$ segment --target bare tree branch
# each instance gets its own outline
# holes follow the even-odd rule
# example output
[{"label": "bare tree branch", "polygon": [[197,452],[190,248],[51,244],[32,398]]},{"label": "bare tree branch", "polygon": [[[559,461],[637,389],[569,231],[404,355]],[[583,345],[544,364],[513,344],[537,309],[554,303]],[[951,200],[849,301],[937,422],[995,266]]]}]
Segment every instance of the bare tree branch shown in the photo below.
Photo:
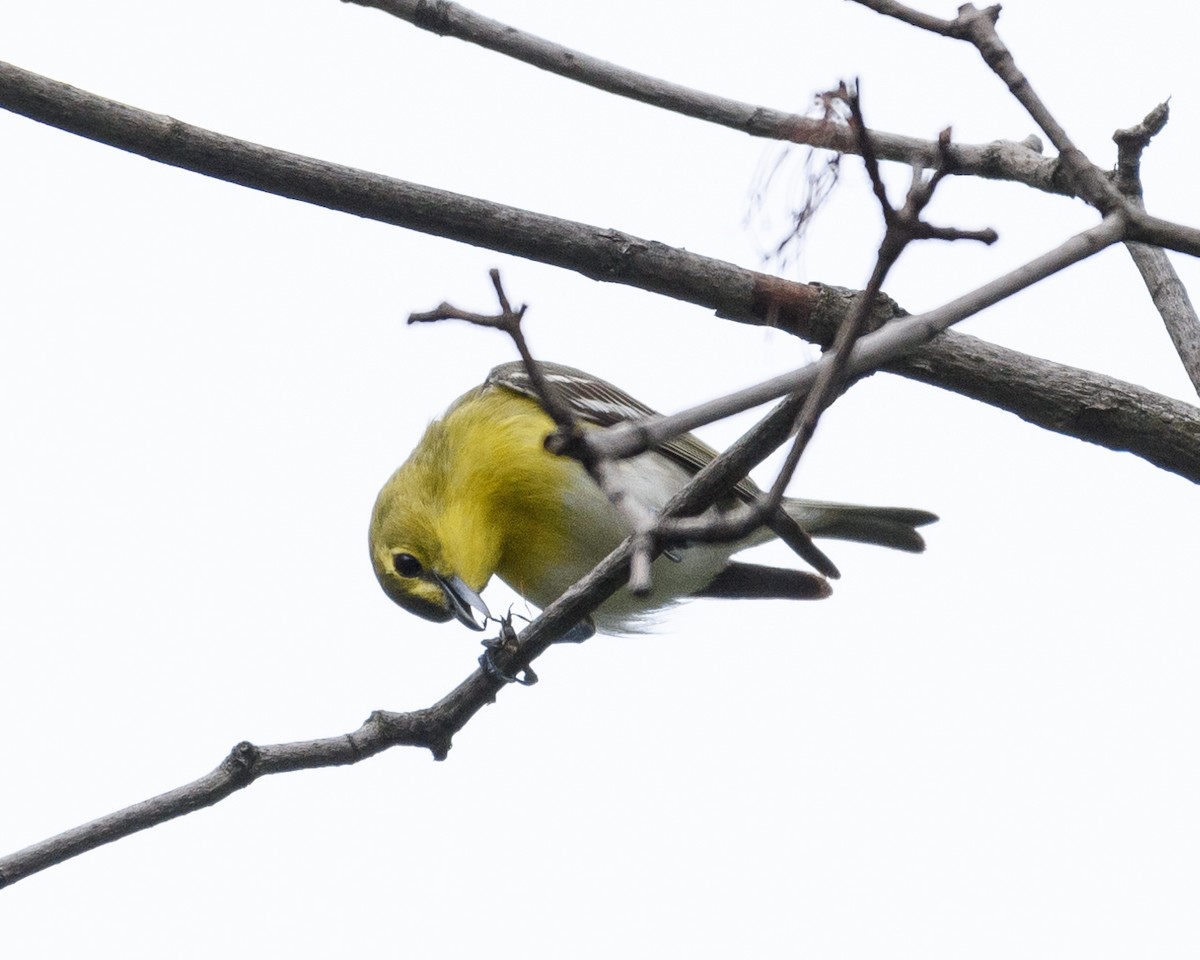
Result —
[{"label": "bare tree branch", "polygon": [[[1139,428],[1155,433],[1153,442],[1130,452],[1199,484],[1192,462],[1194,446],[1200,439],[1200,419],[1193,408],[1133,384],[1073,367],[1067,375],[1062,366],[1030,355],[1016,362],[1001,348],[975,337],[954,333],[956,348],[952,356],[932,349],[938,341],[912,351],[882,368],[919,380],[927,374],[938,383],[956,382],[959,392],[968,397],[978,386],[977,373],[984,369],[1002,372],[1007,408],[1025,421],[1093,443],[1120,435],[1132,437]],[[1053,395],[1040,389],[1046,378],[1053,378],[1057,384]],[[1173,429],[1158,431],[1157,420],[1172,424]],[[1105,441],[1102,445],[1118,451],[1122,447]],[[1190,411],[1183,421],[1177,419],[1181,411]]]},{"label": "bare tree branch", "polygon": [[[819,284],[795,283],[612,230],[605,230],[257,145],[124,105],[0,62],[0,107],[79,135],[159,161],[255,189],[571,269],[593,279],[623,283],[713,309],[722,317],[744,323],[773,326],[827,346],[852,299],[849,292]],[[887,370],[947,388],[1020,415],[1029,422],[1114,449],[1128,451],[1200,483],[1200,413],[1193,407],[1113,378],[1043,361],[955,334],[944,334],[912,356],[889,364]],[[1079,388],[1082,384],[1122,406],[1127,415],[1097,417]],[[1142,215],[1128,229],[1141,240],[1150,229],[1166,230],[1174,225]],[[1024,390],[1012,391],[1013,374],[1026,366],[1042,374],[1036,383],[1018,377]],[[974,371],[969,383],[962,377],[965,369]],[[1154,416],[1138,417],[1140,410],[1157,412]]]},{"label": "bare tree branch", "polygon": [[[755,503],[717,517],[691,516],[671,521],[660,521],[654,531],[660,542],[733,541],[747,535],[780,507],[787,487],[824,411],[852,379],[851,363],[868,322],[872,304],[879,298],[885,278],[910,242],[920,239],[982,239],[989,244],[997,239],[994,231],[962,231],[955,228],[934,228],[920,218],[947,170],[943,165],[927,178],[921,168],[913,168],[913,179],[903,205],[896,209],[889,201],[870,134],[864,120],[857,83],[852,91],[844,84],[833,95],[848,105],[851,125],[859,137],[861,153],[886,227],[868,283],[840,324],[833,344],[817,367],[809,386],[795,392],[794,397],[805,396],[792,430],[794,441],[767,495]],[[939,140],[943,148],[949,145],[948,129]],[[1089,244],[1079,245],[1085,251]]]},{"label": "bare tree branch", "polygon": [[[1010,52],[1001,40],[995,28],[1000,12],[998,4],[981,10],[969,3],[962,5],[954,21],[946,21],[924,15],[893,0],[856,0],[862,5],[926,30],[972,43],[988,65],[1006,84],[1010,91],[1047,135],[1058,151],[1072,186],[1071,191],[1105,214],[1123,206],[1129,217],[1127,241],[1136,241],[1198,255],[1200,248],[1200,231],[1147,215],[1139,203],[1131,200],[1077,148],[1047,106],[1035,92],[1028,78],[1018,69]],[[1127,185],[1131,172],[1136,175],[1136,163],[1130,163],[1130,150],[1143,148],[1166,120],[1165,105],[1159,114],[1152,114],[1142,125],[1123,138],[1120,131],[1116,138],[1125,148],[1124,166],[1118,168],[1118,176],[1124,176]],[[1182,355],[1194,350],[1189,341],[1200,333],[1181,331],[1172,334]],[[1164,255],[1150,277],[1143,271],[1147,283],[1158,286],[1160,272],[1164,276],[1171,271]],[[1184,362],[1191,376],[1193,359],[1185,355]],[[1177,316],[1182,305],[1177,297],[1173,308]]]},{"label": "bare tree branch", "polygon": [[1128,238],[1134,241],[1164,247],[1170,250],[1195,256],[1200,256],[1200,229],[1190,227],[1151,215],[1129,203],[1126,208],[1128,220],[1127,228]]},{"label": "bare tree branch", "polygon": [[878,14],[896,19],[915,27],[951,38],[959,39],[963,38],[959,22],[955,20],[946,20],[923,13],[893,0],[856,0],[859,4],[872,10]]},{"label": "bare tree branch", "polygon": [[[497,648],[492,654],[499,671],[479,668],[432,707],[403,713],[376,710],[356,731],[328,738],[258,747],[247,742],[239,743],[214,771],[188,784],[67,831],[0,858],[0,889],[42,870],[106,844],[214,804],[265,776],[309,769],[353,764],[398,745],[429,749],[436,760],[446,759],[454,736],[483,707],[493,702],[507,680],[532,662],[620,587],[628,573],[629,540],[553,603],[522,632],[516,645]],[[686,488],[676,499],[688,503]]]},{"label": "bare tree branch", "polygon": [[[404,713],[375,711],[356,732],[323,739],[266,746],[239,743],[214,771],[190,783],[0,858],[0,889],[65,860],[137,832],[214,804],[266,775],[352,764],[395,746],[413,746],[429,749],[436,760],[446,759],[454,735],[508,683],[501,674],[512,676],[524,669],[622,586],[628,575],[632,537],[546,609],[521,633],[516,645],[497,647],[492,654],[496,669],[479,668],[432,707]],[[695,498],[687,488],[674,498],[686,508]]]},{"label": "bare tree branch", "polygon": [[1194,388],[1200,395],[1200,323],[1187,291],[1165,252],[1160,247],[1129,241],[1127,248],[1161,316],[1186,372]]},{"label": "bare tree branch", "polygon": [[428,748],[438,760],[446,758],[453,735],[482,707],[492,701],[505,682],[490,676],[482,669],[475,672],[433,707],[402,714],[376,711],[354,732],[329,738],[259,747],[247,742],[239,743],[215,770],[193,782],[62,833],[0,859],[0,889],[49,867],[137,832],[215,804],[264,776],[314,768],[352,764],[397,745]]},{"label": "bare tree branch", "polygon": [[1072,191],[1105,214],[1124,201],[1104,174],[1076,147],[1050,110],[1037,94],[1029,80],[1017,67],[1014,59],[994,28],[1000,14],[1000,6],[994,5],[981,10],[969,2],[960,6],[955,21],[947,21],[925,15],[893,0],[857,0],[860,4],[924,30],[972,43],[989,66],[1006,85],[1016,100],[1023,106],[1056,148],[1072,185]]},{"label": "bare tree branch", "polygon": [[[1200,393],[1200,322],[1183,284],[1165,252],[1159,247],[1128,241],[1126,246],[1160,314],[1183,365],[1195,389]],[[1160,104],[1139,123],[1133,127],[1116,131],[1112,137],[1118,146],[1116,186],[1140,210],[1143,206],[1143,191],[1140,175],[1141,155],[1152,139],[1165,125],[1169,116],[1168,103]]]},{"label": "bare tree branch", "polygon": [[[431,32],[466,41],[542,69],[610,93],[763,138],[792,142],[843,153],[858,153],[858,142],[849,127],[836,121],[803,116],[714,95],[639,73],[519,30],[447,0],[343,0],[361,6],[377,9]],[[1036,137],[1017,142],[1001,140],[981,145],[953,144],[950,150],[951,173],[1017,182],[1048,193],[1072,195],[1062,176],[1059,159],[1040,156],[1041,144]],[[938,142],[872,130],[876,151],[882,159],[931,168],[939,162]]]},{"label": "bare tree branch", "polygon": [[[630,579],[630,558],[639,538],[629,537],[589,573],[546,608],[513,642],[492,649],[493,669],[479,668],[431,708],[402,713],[375,711],[357,731],[331,738],[266,746],[239,743],[214,771],[188,784],[70,830],[0,858],[0,889],[46,868],[142,830],[210,806],[267,775],[355,763],[395,746],[413,746],[429,749],[436,760],[446,759],[454,736],[483,706],[491,703],[510,678],[520,673]],[[765,431],[758,429],[715,459],[665,506],[662,514],[670,516],[703,510],[771,448],[763,440]],[[796,411],[785,410],[786,424],[776,410],[768,420],[781,441]]]},{"label": "bare tree branch", "polygon": [[[971,292],[925,314],[897,319],[861,339],[849,354],[846,370],[850,376],[860,376],[894,363],[960,321],[1120,240],[1122,226],[1120,217],[1113,216],[1071,238],[1049,252]],[[673,415],[613,426],[586,438],[596,455],[612,457],[632,456],[705,424],[744,411],[790,393],[805,393],[832,359],[828,354],[817,362]],[[852,294],[851,301],[859,300],[859,294]]]}]

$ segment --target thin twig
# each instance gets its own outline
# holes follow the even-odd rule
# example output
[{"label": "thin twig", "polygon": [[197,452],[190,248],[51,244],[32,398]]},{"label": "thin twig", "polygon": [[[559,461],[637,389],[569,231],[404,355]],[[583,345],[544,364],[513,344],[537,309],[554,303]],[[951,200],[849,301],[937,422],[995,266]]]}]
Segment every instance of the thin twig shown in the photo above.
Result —
[{"label": "thin twig", "polygon": [[1153,138],[1164,129],[1169,119],[1169,102],[1165,101],[1155,106],[1136,126],[1115,131],[1112,137],[1118,148],[1115,183],[1118,190],[1127,197],[1142,198],[1142,189],[1140,173],[1141,157]]},{"label": "thin twig", "polygon": [[[1146,286],[1180,358],[1194,389],[1200,394],[1200,322],[1186,289],[1166,253],[1159,247],[1128,241],[1126,247]],[[1142,154],[1154,136],[1163,129],[1169,117],[1169,105],[1165,102],[1158,105],[1136,126],[1116,131],[1112,136],[1118,147],[1116,186],[1139,209],[1143,209],[1143,191],[1140,174]]]},{"label": "thin twig", "polygon": [[[941,19],[921,12],[893,0],[856,0],[859,4],[872,10],[878,14],[896,19],[915,27],[944,36],[952,38],[962,38],[958,21]],[[991,8],[998,11],[999,7]]]},{"label": "thin twig", "polygon": [[263,746],[240,742],[215,770],[193,782],[46,839],[0,859],[0,889],[49,867],[137,832],[212,805],[265,776],[308,769],[353,764],[396,746],[413,746],[428,749],[438,761],[446,757],[452,738],[482,707],[493,701],[505,682],[479,669],[432,707],[405,713],[375,711],[356,731],[322,739]]},{"label": "thin twig", "polygon": [[[889,201],[870,134],[862,113],[858,83],[851,90],[843,83],[838,91],[825,95],[840,99],[849,109],[850,123],[860,139],[860,151],[886,227],[868,283],[840,324],[834,342],[820,364],[809,388],[796,394],[804,399],[791,430],[795,438],[768,494],[755,503],[717,517],[689,517],[659,522],[656,531],[663,543],[694,541],[734,541],[750,533],[781,506],[785,492],[823,413],[850,381],[849,365],[853,349],[865,331],[872,305],[877,301],[886,277],[910,242],[920,239],[982,239],[990,244],[997,238],[994,231],[963,231],[956,228],[934,228],[921,219],[947,169],[943,165],[926,178],[921,168],[914,168],[912,182],[903,205],[896,209]],[[945,154],[950,141],[948,129],[938,138]]]},{"label": "thin twig", "polygon": [[410,313],[408,323],[424,323],[448,320],[459,320],[506,333],[514,342],[539,403],[555,423],[557,440],[556,451],[578,459],[597,485],[636,532],[650,530],[654,522],[654,515],[636,498],[629,496],[625,486],[613,469],[611,458],[594,457],[575,416],[530,351],[521,323],[527,309],[526,304],[514,312],[503,287],[499,270],[492,268],[489,274],[500,305],[500,314],[486,315],[463,310],[445,302],[430,311]]},{"label": "thin twig", "polygon": [[545,377],[542,370],[533,357],[520,324],[528,307],[524,303],[519,310],[513,310],[504,290],[499,270],[494,267],[488,272],[500,306],[500,314],[486,315],[462,310],[446,302],[429,311],[411,313],[408,318],[408,324],[437,322],[452,319],[468,322],[474,325],[500,330],[510,336],[518,350],[543,408],[552,419],[558,429],[570,435],[576,432],[575,418]]},{"label": "thin twig", "polygon": [[1200,394],[1200,321],[1181,279],[1164,251],[1159,247],[1128,241],[1126,246],[1161,317],[1194,389]]},{"label": "thin twig", "polygon": [[520,673],[620,587],[628,575],[629,539],[539,615],[510,647],[499,648],[492,654],[496,670],[478,669],[432,707],[403,713],[376,710],[359,729],[350,733],[317,740],[267,746],[239,743],[217,769],[200,779],[0,858],[0,889],[50,866],[145,829],[214,804],[266,775],[355,763],[395,746],[412,746],[429,749],[436,760],[446,759],[454,735],[483,707],[492,702],[508,682],[500,676]]},{"label": "thin twig", "polygon": [[[447,0],[344,0],[360,6],[377,9],[427,31],[471,43],[600,90],[762,138],[792,142],[843,153],[857,153],[856,138],[847,125],[828,119],[817,119],[714,95],[639,73],[533,35]],[[952,150],[954,173],[1015,182],[1049,193],[1070,195],[1069,186],[1062,180],[1058,158],[1043,158],[1039,141],[1034,137],[1017,142],[1002,140],[976,145],[955,145]],[[876,148],[881,158],[910,165],[916,163],[929,169],[937,164],[939,155],[937,142],[873,130]]]},{"label": "thin twig", "polygon": [[992,70],[1005,82],[1014,96],[1045,132],[1059,152],[1065,175],[1071,181],[1069,192],[1080,197],[1105,214],[1121,208],[1127,219],[1125,240],[1151,244],[1200,257],[1200,231],[1151,216],[1127,198],[1074,144],[1048,108],[1036,93],[1027,77],[1016,67],[1014,59],[994,28],[1001,8],[994,6],[981,10],[968,3],[960,7],[956,21],[950,22],[929,18],[893,0],[855,0],[860,4],[941,34],[971,42]]},{"label": "thin twig", "polygon": [[861,5],[929,32],[971,43],[1047,136],[1058,152],[1072,186],[1070,190],[1104,213],[1124,205],[1124,200],[1107,178],[1074,144],[1054,115],[1038,95],[1029,80],[1019,69],[994,27],[1001,13],[998,4],[980,10],[970,3],[959,6],[956,20],[948,21],[926,15],[894,0],[855,0]]}]

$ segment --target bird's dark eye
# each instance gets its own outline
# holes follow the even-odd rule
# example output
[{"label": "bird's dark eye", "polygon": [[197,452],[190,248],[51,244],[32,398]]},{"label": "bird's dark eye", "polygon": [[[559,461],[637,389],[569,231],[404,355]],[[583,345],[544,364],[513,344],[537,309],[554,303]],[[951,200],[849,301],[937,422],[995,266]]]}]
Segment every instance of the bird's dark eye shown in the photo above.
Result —
[{"label": "bird's dark eye", "polygon": [[420,575],[422,571],[422,565],[419,560],[410,554],[406,553],[394,553],[393,558],[395,571],[400,576],[408,578],[416,577]]}]

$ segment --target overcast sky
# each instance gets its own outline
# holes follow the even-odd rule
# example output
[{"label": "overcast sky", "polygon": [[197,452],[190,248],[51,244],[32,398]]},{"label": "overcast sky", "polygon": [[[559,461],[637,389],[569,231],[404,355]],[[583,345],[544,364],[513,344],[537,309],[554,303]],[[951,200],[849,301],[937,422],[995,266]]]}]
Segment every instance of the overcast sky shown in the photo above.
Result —
[{"label": "overcast sky", "polygon": [[[269,778],[213,808],[79,857],[0,892],[0,939],[5,957],[643,957],[1195,957],[1200,947],[1197,586],[1200,503],[1195,486],[1136,459],[1041,431],[1002,411],[882,374],[854,388],[830,411],[791,489],[797,495],[925,508],[941,514],[922,557],[831,543],[842,578],[821,604],[695,602],[671,613],[654,636],[596,639],[543,657],[538,687],[506,690],[458,736],[448,762],[400,749],[350,768]],[[0,853],[12,850],[203,775],[240,739],[269,744],[352,731],[372,710],[428,706],[475,668],[478,635],[408,616],[377,589],[364,545],[373,496],[433,415],[515,352],[502,335],[456,326],[405,327],[406,314],[450,300],[469,310],[493,306],[486,270],[499,265],[538,356],[592,369],[658,409],[676,409],[812,359],[814,349],[785,335],[720,321],[698,307],[204,179],[0,113],[0,591]],[[611,97],[336,0],[62,3],[0,6],[0,58],[106,96],[264,144],[634,234],[757,268],[773,227],[747,215],[752,187],[779,157],[779,147]],[[960,140],[1022,139],[1034,128],[972,51],[836,0],[792,4],[479,0],[480,12],[624,65],[746,101],[804,111],[814,93],[859,76],[869,123],[930,138],[949,123]],[[1095,163],[1113,164],[1111,134],[1171,95],[1173,118],[1145,159],[1146,202],[1154,213],[1200,225],[1194,154],[1200,119],[1194,36],[1174,4],[1010,1],[1000,29],[1037,89]],[[1188,399],[1191,391],[1127,254],[1117,247],[962,325],[966,332]],[[935,306],[1096,222],[1085,205],[1006,184],[947,181],[930,214],[940,222],[999,230],[996,246],[929,244],[906,253],[886,289],[911,312]],[[854,159],[788,276],[861,288],[870,270],[881,223],[858,162]],[[792,151],[770,200],[778,214],[802,179],[802,156]],[[744,419],[704,432],[717,445],[736,437]],[[485,595],[500,610],[512,599],[498,582]],[[1200,269],[1175,258],[1196,296]],[[759,558],[797,562],[771,546]]]}]

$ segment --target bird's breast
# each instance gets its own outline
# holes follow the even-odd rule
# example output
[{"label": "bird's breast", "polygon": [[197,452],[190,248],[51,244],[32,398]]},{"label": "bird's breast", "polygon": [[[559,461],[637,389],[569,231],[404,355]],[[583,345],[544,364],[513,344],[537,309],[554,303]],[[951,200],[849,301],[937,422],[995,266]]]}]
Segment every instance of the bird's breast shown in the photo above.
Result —
[{"label": "bird's breast", "polygon": [[[632,532],[632,526],[579,464],[567,460],[571,475],[561,489],[559,505],[562,514],[555,533],[532,521],[537,511],[528,512],[530,526],[513,550],[507,550],[498,575],[539,608],[548,605],[597,565]],[[699,545],[672,552],[675,559],[661,556],[653,568],[654,586],[650,597],[636,597],[624,588],[604,603],[593,615],[597,626],[604,633],[634,632],[648,627],[645,615],[706,586],[726,564],[730,550],[725,545]],[[613,464],[616,481],[636,509],[650,514],[661,508],[689,479],[689,474],[673,462],[651,453]]]}]

